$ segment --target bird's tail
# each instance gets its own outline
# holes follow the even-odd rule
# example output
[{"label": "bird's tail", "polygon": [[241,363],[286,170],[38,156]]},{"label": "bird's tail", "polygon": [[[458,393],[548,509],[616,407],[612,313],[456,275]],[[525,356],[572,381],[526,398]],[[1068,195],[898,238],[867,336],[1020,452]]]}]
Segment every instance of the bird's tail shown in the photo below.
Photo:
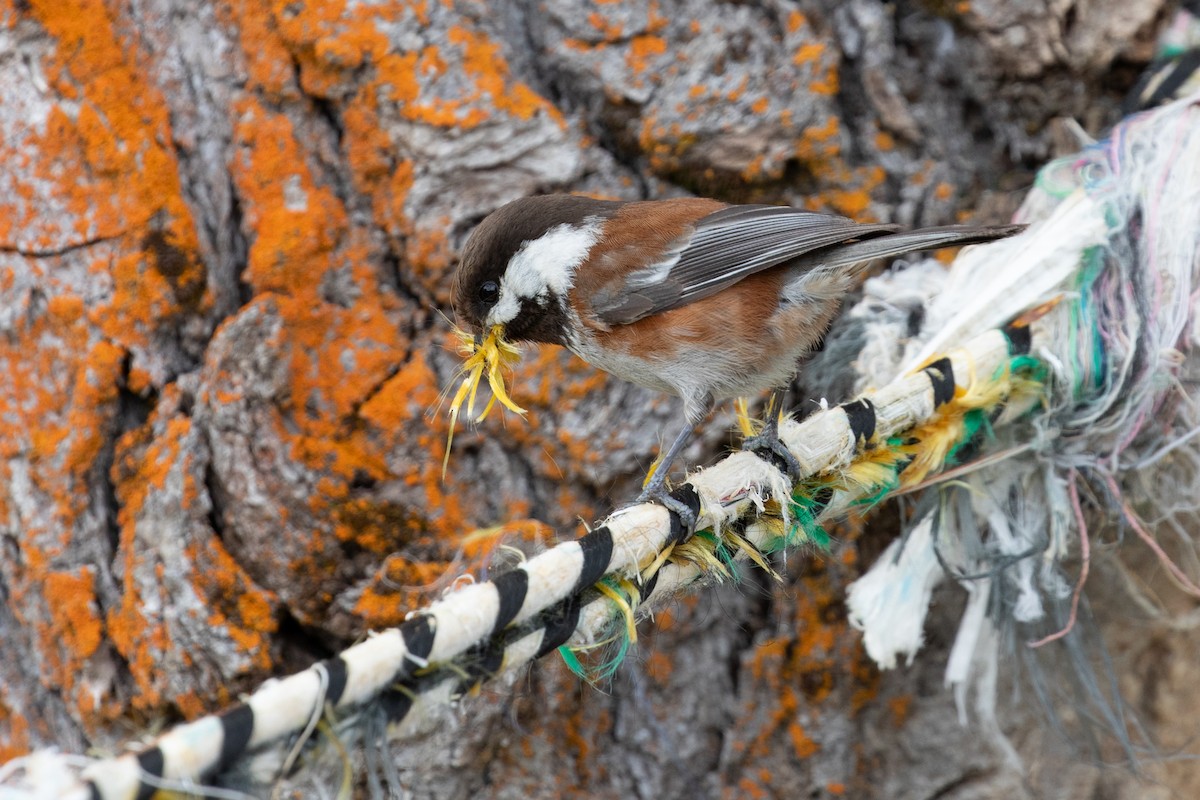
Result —
[{"label": "bird's tail", "polygon": [[877,259],[888,258],[914,252],[988,242],[1014,235],[1024,229],[1024,225],[988,226],[953,225],[893,233],[854,242],[832,246],[806,254],[792,263],[798,266],[819,267],[823,270],[865,265]]}]

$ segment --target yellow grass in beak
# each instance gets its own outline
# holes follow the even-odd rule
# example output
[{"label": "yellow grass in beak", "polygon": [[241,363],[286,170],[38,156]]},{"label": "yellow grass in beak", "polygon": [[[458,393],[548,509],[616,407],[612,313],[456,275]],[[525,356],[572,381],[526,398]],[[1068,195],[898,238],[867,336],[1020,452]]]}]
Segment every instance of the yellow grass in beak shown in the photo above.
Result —
[{"label": "yellow grass in beak", "polygon": [[[456,328],[454,332],[460,341],[459,350],[466,358],[460,372],[466,373],[450,404],[450,426],[442,470],[443,480],[446,473],[454,432],[464,401],[467,406],[467,417],[476,423],[484,420],[497,401],[508,409],[520,415],[527,413],[513,401],[506,390],[501,369],[511,369],[520,359],[520,350],[503,338],[503,325],[494,325],[485,336],[477,336]],[[485,373],[493,395],[480,413],[475,417],[475,400],[479,385]]]}]

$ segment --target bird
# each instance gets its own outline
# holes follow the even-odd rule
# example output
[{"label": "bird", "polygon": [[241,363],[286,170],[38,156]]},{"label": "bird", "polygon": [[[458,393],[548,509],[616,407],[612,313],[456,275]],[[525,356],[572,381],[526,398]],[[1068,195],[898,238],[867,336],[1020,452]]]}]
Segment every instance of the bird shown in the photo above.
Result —
[{"label": "bird", "polygon": [[[667,490],[667,473],[716,402],[772,391],[772,408],[796,374],[799,361],[821,342],[845,295],[855,287],[857,275],[874,260],[913,252],[989,241],[1012,235],[1022,226],[944,226],[902,232],[893,224],[855,222],[849,218],[781,205],[745,205],[698,197],[624,201],[565,194],[527,196],[507,203],[484,218],[467,237],[451,282],[453,312],[478,353],[489,336],[502,343],[528,342],[563,346],[591,365],[617,377],[682,399],[684,425],[646,482],[637,502],[658,501],[693,528],[697,514]],[[801,467],[778,437],[778,415],[770,413],[761,433],[742,445],[783,467],[795,480]]]}]

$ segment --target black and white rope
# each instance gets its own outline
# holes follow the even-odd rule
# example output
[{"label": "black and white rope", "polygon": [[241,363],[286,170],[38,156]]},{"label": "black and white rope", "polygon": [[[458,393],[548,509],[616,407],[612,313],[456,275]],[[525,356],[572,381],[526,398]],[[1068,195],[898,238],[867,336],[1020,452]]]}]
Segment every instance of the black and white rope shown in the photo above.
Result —
[{"label": "black and white rope", "polygon": [[[417,613],[401,626],[380,633],[300,673],[267,683],[243,702],[225,711],[175,728],[140,753],[92,763],[83,772],[75,796],[106,800],[151,797],[159,780],[199,782],[212,779],[247,754],[302,732],[322,709],[349,714],[374,701],[383,703],[393,724],[419,716],[489,678],[542,657],[564,644],[588,645],[606,635],[615,615],[612,601],[589,588],[608,574],[628,578],[638,585],[642,610],[701,583],[707,575],[699,564],[669,562],[643,582],[638,572],[666,548],[687,538],[679,516],[656,504],[645,504],[619,510],[583,538],[553,547],[489,582],[466,586]],[[1012,356],[1031,350],[1031,329],[1013,326],[984,333],[943,358],[858,400],[819,412],[798,423],[785,419],[779,434],[809,476],[846,466],[871,440],[903,432],[934,417],[937,410],[980,375],[991,375]],[[750,452],[737,452],[692,476],[674,495],[699,511],[699,527],[720,531],[740,522],[746,539],[758,546],[769,534],[769,526],[754,523],[766,499],[791,492],[786,477],[773,464]],[[822,515],[831,515],[855,499],[842,491],[828,498]],[[455,669],[430,669],[458,661]]]},{"label": "black and white rope", "polygon": [[[855,401],[779,427],[781,438],[809,476],[848,466],[864,446],[938,419],[937,409],[990,375],[1015,354],[1044,352],[1062,391],[1099,381],[1070,424],[1097,429],[1074,443],[1096,448],[1113,462],[1156,405],[1161,386],[1173,387],[1175,349],[1197,339],[1192,313],[1196,245],[1194,167],[1200,154],[1195,98],[1123,123],[1105,148],[1093,149],[1064,178],[1068,191],[1036,195],[1024,218],[1046,220],[1042,229],[997,244],[997,256],[963,254],[936,296],[921,299],[932,336],[921,341],[922,353],[943,356]],[[638,584],[641,609],[700,584],[707,575],[701,565],[670,561],[642,581],[641,570],[686,536],[679,518],[656,504],[621,509],[589,535],[538,555],[510,573],[449,595],[407,621],[299,674],[267,684],[237,707],[169,731],[140,753],[94,763],[81,770],[75,756],[48,762],[46,750],[0,768],[0,785],[13,797],[53,795],[112,799],[149,796],[163,782],[212,780],[230,765],[299,733],[327,708],[343,719],[370,704],[384,707],[391,720],[410,723],[480,681],[549,653],[562,643],[587,645],[605,636],[615,616],[613,603],[590,587],[606,575]],[[773,534],[761,512],[768,498],[780,499],[791,488],[775,466],[751,453],[736,453],[694,476],[675,496],[699,510],[699,525],[719,533],[736,525],[753,545]],[[1090,280],[1092,313],[1105,312],[1110,317],[1087,324],[1065,317],[1066,302],[1038,323],[970,334],[1081,287],[1080,269],[1095,248],[1111,249],[1119,269],[1107,280]],[[829,517],[853,500],[849,489],[820,497],[821,513]],[[1174,440],[1154,439],[1148,460],[1189,440],[1193,433],[1166,431]],[[1071,472],[1090,455],[1077,449],[1069,452]],[[1090,342],[1114,346],[1114,353],[1099,352]],[[20,795],[8,790],[13,785],[32,788]],[[1074,350],[1066,340],[1076,335],[1082,345]],[[1146,296],[1133,282],[1156,290]],[[1054,521],[1048,504],[1042,517]],[[1113,219],[1138,222],[1113,226]],[[29,780],[13,779],[22,769]]]}]

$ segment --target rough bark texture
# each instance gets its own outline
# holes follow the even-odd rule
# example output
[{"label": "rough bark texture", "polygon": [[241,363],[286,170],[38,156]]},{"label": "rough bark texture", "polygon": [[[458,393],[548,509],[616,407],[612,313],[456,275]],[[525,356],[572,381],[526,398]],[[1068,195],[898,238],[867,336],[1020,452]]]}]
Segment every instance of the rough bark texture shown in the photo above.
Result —
[{"label": "rough bark texture", "polygon": [[[614,0],[384,1],[0,0],[0,640],[0,761],[39,746],[107,749],[144,730],[220,708],[267,677],[293,670],[405,615],[461,572],[465,532],[505,522],[527,543],[567,536],[632,493],[657,441],[678,417],[677,403],[614,381],[553,349],[529,353],[513,385],[529,421],[493,417],[476,432],[460,433],[446,481],[439,480],[447,420],[431,412],[458,365],[444,315],[454,254],[475,221],[507,200],[539,190],[584,191],[628,198],[695,192],[741,201],[776,201],[906,224],[941,224],[972,213],[996,222],[1057,146],[1055,119],[1072,116],[1097,133],[1111,120],[1165,13],[1162,0],[973,0],[969,2]],[[940,677],[960,595],[947,589],[917,665],[882,676],[869,665],[841,607],[844,587],[896,528],[884,519],[818,559],[792,558],[782,585],[755,578],[660,614],[606,693],[587,688],[555,662],[469,703],[439,734],[395,754],[416,797],[713,796],[945,798],[1170,796],[1199,777],[1187,761],[1148,765],[1156,786],[1120,769],[1100,770],[1056,738],[1028,695],[1001,694],[1002,722],[1027,765],[1024,777],[992,734],[962,727]],[[1131,620],[1102,578],[1088,587],[1128,697],[1168,754],[1194,748],[1196,635]],[[728,440],[726,412],[689,456],[699,461]]]}]

